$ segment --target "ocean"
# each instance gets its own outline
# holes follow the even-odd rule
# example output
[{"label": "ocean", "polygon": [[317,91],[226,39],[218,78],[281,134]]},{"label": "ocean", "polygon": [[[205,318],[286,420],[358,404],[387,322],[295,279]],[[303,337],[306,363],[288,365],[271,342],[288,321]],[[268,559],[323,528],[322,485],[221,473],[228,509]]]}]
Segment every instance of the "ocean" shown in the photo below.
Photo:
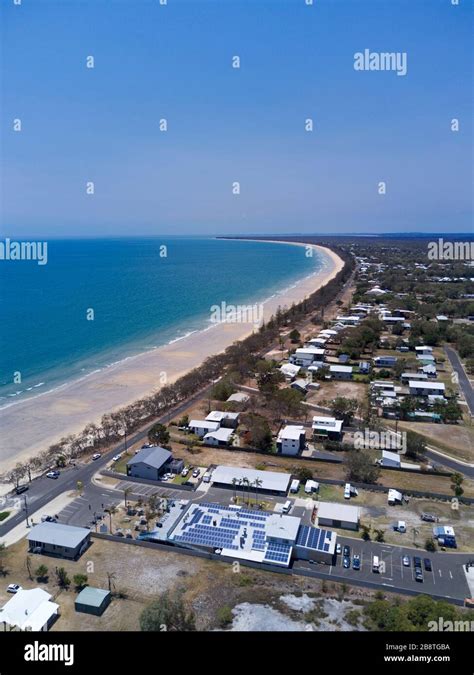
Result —
[{"label": "ocean", "polygon": [[261,301],[287,288],[303,277],[319,271],[330,264],[326,256],[316,251],[312,258],[306,256],[304,247],[269,243],[198,238],[164,238],[48,240],[48,264],[38,265],[36,261],[0,261],[0,408],[82,377],[126,358],[171,342],[210,325],[210,309],[213,305],[246,304]]}]

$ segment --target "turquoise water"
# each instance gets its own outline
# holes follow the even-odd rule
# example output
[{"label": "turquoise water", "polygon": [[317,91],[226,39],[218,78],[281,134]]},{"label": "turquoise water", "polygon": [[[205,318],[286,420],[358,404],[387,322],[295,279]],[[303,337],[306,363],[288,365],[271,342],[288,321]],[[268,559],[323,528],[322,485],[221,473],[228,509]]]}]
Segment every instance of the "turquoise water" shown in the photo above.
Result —
[{"label": "turquoise water", "polygon": [[[312,259],[305,256],[305,248],[278,244],[196,238],[143,238],[135,239],[52,240],[48,242],[48,263],[40,266],[34,261],[0,261],[0,347],[0,405],[7,405],[85,375],[122,359],[167,343],[192,331],[202,329],[209,325],[211,306],[223,302],[230,304],[248,303],[264,299],[328,264],[325,256],[315,253]],[[15,373],[21,373],[21,382],[13,382]],[[160,256],[161,246],[166,246],[166,257]]]}]

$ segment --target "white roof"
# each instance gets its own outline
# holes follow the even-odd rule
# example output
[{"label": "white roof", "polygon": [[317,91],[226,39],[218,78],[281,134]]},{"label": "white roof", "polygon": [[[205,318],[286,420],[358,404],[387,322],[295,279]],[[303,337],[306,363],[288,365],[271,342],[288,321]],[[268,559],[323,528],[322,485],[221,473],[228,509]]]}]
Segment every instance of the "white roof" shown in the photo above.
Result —
[{"label": "white roof", "polygon": [[332,430],[338,432],[341,430],[343,424],[343,420],[338,420],[334,417],[318,416],[314,416],[312,426],[313,429],[327,429]]},{"label": "white roof", "polygon": [[400,455],[397,453],[384,450],[382,452],[382,459],[385,460],[385,459],[393,462],[399,464],[400,462]]},{"label": "white roof", "polygon": [[297,356],[301,354],[302,355],[323,355],[325,354],[325,350],[320,348],[312,347],[302,347],[304,348],[300,348],[296,349],[295,355]]},{"label": "white roof", "polygon": [[402,493],[394,489],[389,489],[388,494],[388,500],[391,501],[402,501],[403,497]]},{"label": "white roof", "polygon": [[237,392],[228,397],[227,402],[244,402],[248,401],[250,397],[246,394],[242,392]]},{"label": "white roof", "polygon": [[416,355],[416,359],[422,361],[435,361],[435,357],[430,354],[422,354],[422,353]]},{"label": "white roof", "polygon": [[211,438],[221,441],[228,442],[234,430],[226,428],[219,428],[219,429],[209,432],[204,436],[204,440]]},{"label": "white roof", "polygon": [[432,347],[430,346],[416,346],[415,349],[417,351],[427,351],[431,352],[432,351]]},{"label": "white roof", "polygon": [[237,420],[240,414],[241,413],[235,412],[212,411],[206,416],[206,421],[219,422],[225,419]]},{"label": "white roof", "polygon": [[316,337],[318,338],[313,338],[307,341],[307,344],[311,345],[316,344],[324,345],[327,341],[327,338],[321,337]]},{"label": "white roof", "polygon": [[220,426],[218,422],[214,422],[205,420],[192,420],[188,423],[189,428],[199,428],[208,429],[211,431],[217,430]]},{"label": "white roof", "polygon": [[46,623],[59,609],[59,605],[50,601],[51,595],[42,589],[38,588],[35,589],[18,591],[4,606],[0,611],[0,622],[6,622],[11,626],[15,626],[23,630],[40,631]]},{"label": "white roof", "polygon": [[290,483],[291,475],[287,473],[283,473],[267,471],[263,471],[247,468],[219,465],[214,469],[211,479],[212,483],[222,483],[232,486],[232,479],[238,480],[247,478],[251,483],[258,479],[262,482],[259,489],[270,490],[281,492],[287,492]]},{"label": "white roof", "polygon": [[352,366],[332,365],[330,367],[330,372],[346,372],[348,373],[353,371],[353,367]]},{"label": "white roof", "polygon": [[359,521],[359,514],[360,510],[359,507],[344,504],[328,502],[319,502],[319,505],[317,513],[318,519],[330,519],[343,521],[347,522],[356,523]]},{"label": "white roof", "polygon": [[321,336],[332,336],[337,335],[338,331],[331,329],[324,329],[326,330],[322,330],[319,334]]},{"label": "white roof", "polygon": [[424,380],[421,381],[417,380],[409,380],[409,388],[419,388],[435,390],[440,390],[444,391],[445,387],[444,383],[438,382],[428,382]]},{"label": "white roof", "polygon": [[45,544],[54,545],[71,548],[76,548],[86,537],[90,535],[90,530],[86,528],[68,525],[67,524],[52,522],[42,522],[32,528],[27,535],[28,540]]},{"label": "white roof", "polygon": [[301,378],[294,381],[294,382],[290,384],[290,387],[296,386],[306,389],[308,384],[306,380]]},{"label": "white roof", "polygon": [[278,435],[278,441],[285,440],[300,440],[301,435],[305,433],[304,427],[300,425],[287,425],[281,429]]},{"label": "white roof", "polygon": [[273,514],[266,520],[266,531],[267,537],[283,539],[293,543],[296,539],[301,522],[300,519],[295,517],[281,514]]},{"label": "white roof", "polygon": [[288,364],[284,364],[280,367],[280,371],[284,374],[286,375],[295,376],[300,370],[300,366],[298,366],[294,364],[286,363]]}]

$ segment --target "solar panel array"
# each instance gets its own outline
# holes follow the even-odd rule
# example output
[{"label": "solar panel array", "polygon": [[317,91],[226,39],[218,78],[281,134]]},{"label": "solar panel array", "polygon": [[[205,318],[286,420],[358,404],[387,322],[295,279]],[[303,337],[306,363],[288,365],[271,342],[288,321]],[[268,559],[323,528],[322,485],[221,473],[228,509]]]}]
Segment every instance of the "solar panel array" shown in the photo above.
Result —
[{"label": "solar panel array", "polygon": [[278,563],[287,565],[290,557],[292,548],[291,544],[287,544],[274,542],[270,542],[268,545],[266,553],[265,552],[264,562]]},{"label": "solar panel array", "polygon": [[332,532],[322,529],[305,526],[300,526],[296,542],[296,545],[320,551],[327,552],[330,550],[331,544],[331,538]]}]

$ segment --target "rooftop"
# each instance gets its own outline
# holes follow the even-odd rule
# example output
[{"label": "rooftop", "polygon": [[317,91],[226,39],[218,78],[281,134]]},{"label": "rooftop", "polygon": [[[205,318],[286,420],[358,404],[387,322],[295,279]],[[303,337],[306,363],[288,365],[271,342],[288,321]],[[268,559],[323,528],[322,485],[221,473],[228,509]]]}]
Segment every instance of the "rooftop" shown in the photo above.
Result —
[{"label": "rooftop", "polygon": [[260,489],[282,492],[287,492],[291,476],[290,474],[277,472],[256,470],[256,469],[219,465],[214,470],[211,478],[211,482],[227,484],[232,487],[234,479],[238,480],[248,479],[252,484],[257,480],[261,481]]},{"label": "rooftop", "polygon": [[81,604],[86,605],[99,608],[105,598],[110,595],[110,591],[103,589],[87,586],[79,593],[75,600],[75,604]]},{"label": "rooftop", "polygon": [[160,469],[172,456],[171,452],[159,446],[141,449],[132,459],[127,462],[128,467],[135,464],[144,463],[157,469]]},{"label": "rooftop", "polygon": [[287,425],[281,429],[278,435],[278,440],[300,440],[301,435],[305,433],[304,427],[299,425]]},{"label": "rooftop", "polygon": [[45,544],[56,545],[69,548],[76,548],[90,533],[90,529],[58,523],[50,522],[42,522],[31,529],[27,535],[28,540]]},{"label": "rooftop", "polygon": [[334,503],[330,502],[319,502],[317,513],[318,518],[344,521],[348,522],[357,523],[359,519],[359,507],[352,506],[347,504]]}]

